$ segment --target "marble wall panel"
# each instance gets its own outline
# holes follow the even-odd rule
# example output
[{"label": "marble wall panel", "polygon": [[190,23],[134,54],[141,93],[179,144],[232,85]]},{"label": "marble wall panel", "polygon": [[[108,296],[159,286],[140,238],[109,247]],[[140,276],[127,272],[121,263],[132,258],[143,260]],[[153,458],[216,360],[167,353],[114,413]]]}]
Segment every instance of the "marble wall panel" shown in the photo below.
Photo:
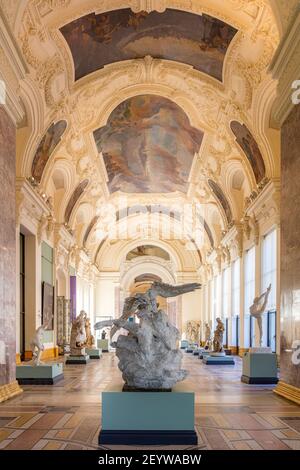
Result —
[{"label": "marble wall panel", "polygon": [[291,113],[282,128],[282,147],[281,176],[282,180],[281,189],[282,193],[281,208],[281,355],[280,364],[281,380],[289,384],[300,388],[300,353],[295,354],[297,344],[296,341],[300,341],[300,185],[299,181],[300,175],[300,157],[299,153],[300,145],[300,105],[294,107]]},{"label": "marble wall panel", "polygon": [[0,106],[0,386],[13,382],[15,378],[16,338],[16,240],[15,217],[15,149],[16,131],[13,123],[5,111],[4,107]]}]

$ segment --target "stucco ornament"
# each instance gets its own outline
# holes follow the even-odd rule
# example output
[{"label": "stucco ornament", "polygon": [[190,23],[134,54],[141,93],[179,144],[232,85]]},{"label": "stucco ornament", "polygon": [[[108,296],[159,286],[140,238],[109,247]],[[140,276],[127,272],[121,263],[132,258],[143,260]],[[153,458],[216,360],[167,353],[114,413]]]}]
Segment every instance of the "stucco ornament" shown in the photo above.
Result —
[{"label": "stucco ornament", "polygon": [[[111,341],[117,331],[122,328],[128,331],[128,336],[120,334],[116,342],[112,342],[112,346],[116,348],[116,354],[119,359],[119,365],[125,384],[124,389],[159,390],[170,390],[179,381],[183,381],[188,371],[181,369],[182,353],[178,348],[178,342],[180,334],[177,328],[170,323],[168,317],[163,310],[158,309],[157,296],[166,298],[180,295],[201,288],[200,284],[192,283],[177,286],[173,286],[159,282],[154,282],[151,287],[144,293],[138,293],[126,299],[121,318],[109,321],[112,326],[110,335]],[[108,325],[108,321],[95,323],[95,329],[100,329]],[[135,315],[139,318],[139,323],[127,321]]]}]

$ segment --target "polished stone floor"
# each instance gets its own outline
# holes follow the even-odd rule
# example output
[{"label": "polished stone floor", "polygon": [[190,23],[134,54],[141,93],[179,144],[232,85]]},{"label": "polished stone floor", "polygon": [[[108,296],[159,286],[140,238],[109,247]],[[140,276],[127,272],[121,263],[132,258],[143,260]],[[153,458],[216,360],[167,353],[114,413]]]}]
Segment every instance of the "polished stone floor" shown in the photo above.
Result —
[{"label": "polished stone floor", "polygon": [[[295,449],[300,450],[300,407],[272,393],[273,386],[246,385],[240,382],[241,370],[241,360],[236,358],[236,366],[205,366],[198,358],[184,353],[184,366],[190,373],[186,383],[188,387],[195,391],[196,413],[195,422],[199,440],[197,448],[225,450],[229,449],[250,450],[277,449],[286,450]],[[0,449],[100,449],[97,443],[101,420],[101,392],[113,383],[119,382],[120,375],[114,353],[106,353],[100,360],[91,362],[87,365],[64,365],[65,379],[53,386],[23,386],[24,393],[14,399],[0,404]],[[129,447],[112,446],[111,449],[125,449]]]}]

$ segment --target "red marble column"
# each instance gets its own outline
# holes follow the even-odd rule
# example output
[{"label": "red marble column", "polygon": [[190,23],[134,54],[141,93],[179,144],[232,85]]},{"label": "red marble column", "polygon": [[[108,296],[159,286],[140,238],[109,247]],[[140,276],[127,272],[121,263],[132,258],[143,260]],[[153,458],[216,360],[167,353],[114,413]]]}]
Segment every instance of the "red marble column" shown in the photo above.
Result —
[{"label": "red marble column", "polygon": [[282,127],[281,160],[281,270],[280,276],[281,280],[281,343],[280,366],[280,381],[276,389],[279,394],[300,403],[300,184],[299,180],[300,176],[300,105],[296,105]]},{"label": "red marble column", "polygon": [[14,123],[12,122],[3,106],[0,106],[0,222],[0,402],[17,394],[21,391],[15,379],[16,375],[16,228],[15,205],[15,171],[16,163],[15,159],[16,149],[16,131]]}]

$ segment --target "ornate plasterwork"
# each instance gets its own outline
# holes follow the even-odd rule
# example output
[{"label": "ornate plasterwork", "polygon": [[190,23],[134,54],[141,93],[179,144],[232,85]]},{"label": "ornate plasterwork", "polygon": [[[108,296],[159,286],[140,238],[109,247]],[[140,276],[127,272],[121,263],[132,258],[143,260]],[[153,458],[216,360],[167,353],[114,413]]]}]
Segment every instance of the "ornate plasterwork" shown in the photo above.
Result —
[{"label": "ornate plasterwork", "polygon": [[[236,162],[245,174],[250,193],[257,190],[244,157],[235,144],[230,128],[230,121],[234,119],[247,125],[261,148],[265,160],[268,177],[278,176],[278,165],[273,163],[274,155],[267,135],[258,115],[262,91],[265,96],[272,87],[269,100],[273,100],[274,88],[273,83],[267,75],[267,69],[279,39],[280,29],[277,25],[271,8],[274,2],[283,5],[288,17],[290,8],[288,2],[260,0],[198,0],[134,0],[130,2],[89,0],[31,0],[20,6],[20,2],[5,2],[4,13],[14,30],[29,72],[21,87],[30,86],[35,97],[31,112],[38,118],[24,143],[26,162],[17,165],[27,177],[36,145],[50,121],[67,118],[69,126],[61,146],[54,152],[44,173],[40,189],[50,191],[53,171],[58,165],[68,167],[73,186],[68,187],[65,196],[55,210],[54,218],[61,223],[68,199],[79,181],[88,177],[90,184],[81,202],[90,204],[96,211],[110,197],[106,187],[107,175],[101,157],[97,153],[91,132],[105,123],[112,110],[125,99],[143,93],[152,93],[167,97],[177,103],[187,114],[192,125],[205,132],[202,148],[193,163],[187,200],[195,199],[212,208],[212,199],[207,191],[206,182],[208,178],[216,178],[232,206],[234,217],[239,223],[239,209],[235,207],[230,192],[231,188],[227,183],[229,163]],[[150,57],[110,65],[75,84],[72,59],[65,42],[58,31],[59,27],[75,18],[94,11],[101,12],[130,6],[134,11],[162,11],[169,7],[217,17],[240,30],[229,49],[225,59],[223,84],[183,64],[154,59]],[[9,60],[4,61],[13,95],[16,104],[20,75],[12,71]],[[253,213],[247,223],[245,215],[244,221],[237,231],[236,238],[247,237],[252,226]],[[47,230],[54,222],[49,223],[47,216],[39,221],[39,231],[47,235]],[[71,229],[75,230],[77,205],[71,219]],[[90,236],[87,245],[87,252],[95,252]],[[75,234],[81,241],[84,230]],[[147,200],[143,195],[137,195],[138,201]],[[236,244],[240,252],[242,244],[239,240]],[[77,255],[77,264],[80,264],[81,255]],[[252,49],[256,51],[254,55],[248,54]],[[225,245],[220,256],[224,258]],[[183,196],[173,194],[172,199]],[[269,119],[266,110],[265,123]]]}]

